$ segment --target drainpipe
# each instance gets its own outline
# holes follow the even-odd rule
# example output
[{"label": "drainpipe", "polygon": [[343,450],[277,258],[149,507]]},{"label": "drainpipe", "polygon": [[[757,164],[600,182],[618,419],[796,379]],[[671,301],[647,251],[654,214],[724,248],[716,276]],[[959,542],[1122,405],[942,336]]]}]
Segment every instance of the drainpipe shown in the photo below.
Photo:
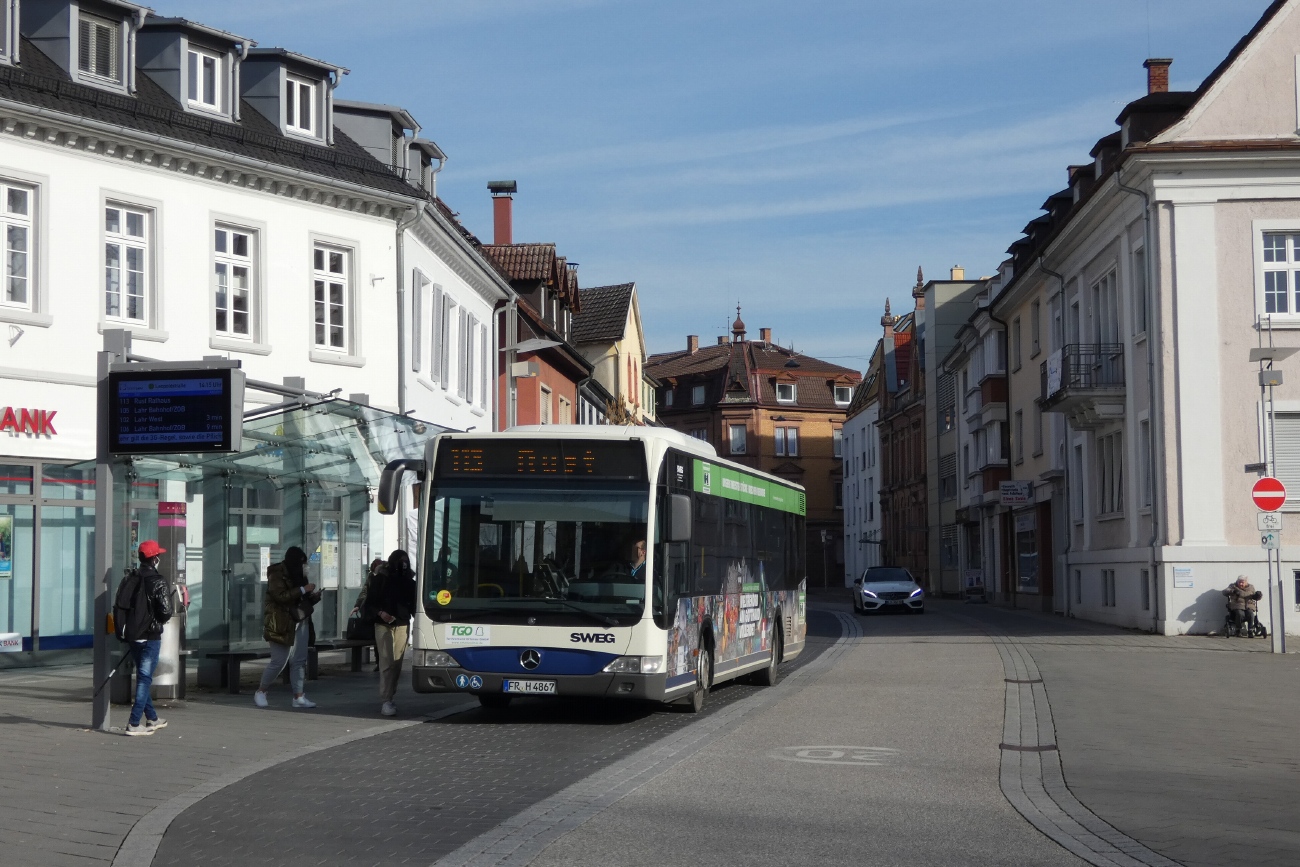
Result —
[{"label": "drainpipe", "polygon": [[506,355],[506,427],[511,428],[517,424],[517,386],[513,372],[514,363],[517,357],[517,350],[513,348],[518,342],[518,328],[517,297],[512,297],[506,307],[505,312],[505,339],[507,348]]},{"label": "drainpipe", "polygon": [[241,121],[242,88],[241,81],[242,63],[245,61],[250,48],[257,43],[247,40],[239,43],[236,57],[232,65],[230,90],[228,96],[231,106],[232,120],[236,122]]},{"label": "drainpipe", "polygon": [[[1003,423],[1002,444],[1009,475],[1012,467],[1010,435],[1012,397],[1010,372],[1008,369],[1005,373],[1007,394],[1006,399],[1007,416]],[[1016,586],[1012,556],[1014,552],[1014,522],[1008,519],[1004,538],[1008,567],[1008,582],[1011,592],[1013,607],[1015,607]],[[988,310],[989,319],[1003,327],[1004,340],[1007,345],[1007,360],[1009,368],[1009,340],[1010,334],[1007,322],[996,317],[992,311],[993,298],[990,298]],[[1010,538],[1010,545],[1006,540]]]},{"label": "drainpipe", "polygon": [[[1068,435],[1068,423],[1066,423],[1067,434],[1066,441],[1066,453],[1064,457],[1065,488],[1065,499],[1064,508],[1066,529],[1064,550],[1062,552],[1065,575],[1065,604],[1064,617],[1072,616],[1072,600],[1070,578],[1069,556],[1072,550],[1072,541],[1073,535],[1070,497],[1070,467],[1072,452]],[[1039,268],[1059,281],[1062,310],[1062,318],[1065,314],[1064,303],[1065,280],[1063,275],[1046,267],[1044,256],[1039,255]]]},{"label": "drainpipe", "polygon": [[404,215],[396,220],[396,292],[397,314],[397,385],[399,414],[403,414],[407,411],[406,398],[406,362],[408,342],[406,331],[406,306],[404,244],[405,232],[419,219],[421,212],[420,205],[414,205],[408,209]]},{"label": "drainpipe", "polygon": [[[1156,580],[1159,561],[1157,549],[1160,540],[1159,509],[1162,499],[1157,483],[1156,465],[1163,466],[1163,460],[1157,459],[1163,448],[1163,439],[1159,432],[1163,428],[1162,401],[1157,400],[1158,379],[1155,368],[1156,358],[1154,343],[1159,330],[1156,326],[1155,282],[1154,277],[1155,256],[1150,196],[1143,190],[1125,185],[1122,181],[1122,164],[1116,168],[1116,183],[1122,191],[1139,196],[1143,200],[1144,222],[1144,262],[1147,293],[1147,355],[1148,394],[1152,409],[1150,414],[1151,428],[1150,460],[1148,470],[1152,487],[1152,501],[1151,508],[1152,530],[1149,546],[1150,581],[1156,582],[1157,589],[1164,584]],[[1152,601],[1152,633],[1158,632],[1159,611],[1161,600],[1158,591]]]}]

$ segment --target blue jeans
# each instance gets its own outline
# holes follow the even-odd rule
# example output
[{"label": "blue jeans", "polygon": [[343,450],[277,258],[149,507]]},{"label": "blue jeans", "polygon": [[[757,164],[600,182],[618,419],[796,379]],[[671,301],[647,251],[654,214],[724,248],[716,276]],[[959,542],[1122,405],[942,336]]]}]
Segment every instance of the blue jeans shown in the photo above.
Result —
[{"label": "blue jeans", "polygon": [[135,726],[140,724],[142,716],[150,720],[157,720],[157,714],[151,702],[151,687],[154,671],[158,662],[161,643],[160,639],[142,642],[133,642],[131,648],[136,661],[136,675],[137,679],[135,700],[130,715],[130,725]]}]

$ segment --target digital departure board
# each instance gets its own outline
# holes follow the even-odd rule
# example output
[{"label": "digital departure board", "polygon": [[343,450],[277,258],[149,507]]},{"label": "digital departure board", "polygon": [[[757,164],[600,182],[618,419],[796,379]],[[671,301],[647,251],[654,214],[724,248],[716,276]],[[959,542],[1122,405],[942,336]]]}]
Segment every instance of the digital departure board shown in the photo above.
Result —
[{"label": "digital departure board", "polygon": [[197,369],[146,369],[145,365],[131,365],[138,369],[109,372],[107,420],[110,453],[124,455],[238,451],[241,445],[244,380],[244,372],[233,368]]},{"label": "digital departure board", "polygon": [[439,447],[434,472],[435,478],[577,478],[638,481],[646,479],[646,458],[644,448],[639,442],[615,442],[584,440],[465,439],[455,438],[442,441]]}]

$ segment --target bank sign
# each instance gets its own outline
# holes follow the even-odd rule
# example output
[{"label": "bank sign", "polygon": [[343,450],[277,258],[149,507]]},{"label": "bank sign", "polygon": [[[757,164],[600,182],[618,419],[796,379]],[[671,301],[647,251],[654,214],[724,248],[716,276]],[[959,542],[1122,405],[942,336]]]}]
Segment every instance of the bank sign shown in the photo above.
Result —
[{"label": "bank sign", "polygon": [[768,480],[697,459],[694,468],[694,490],[700,493],[763,506],[800,515],[806,515],[806,498],[804,493]]},{"label": "bank sign", "polygon": [[42,436],[54,436],[59,433],[55,428],[53,422],[57,412],[43,409],[15,408],[7,405],[0,416],[0,432],[8,432]]}]

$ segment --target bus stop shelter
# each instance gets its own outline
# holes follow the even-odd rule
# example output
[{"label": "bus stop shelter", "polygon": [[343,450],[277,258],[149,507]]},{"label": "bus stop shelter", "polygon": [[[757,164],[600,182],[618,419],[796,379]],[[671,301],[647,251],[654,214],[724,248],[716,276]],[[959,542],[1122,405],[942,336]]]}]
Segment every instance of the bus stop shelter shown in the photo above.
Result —
[{"label": "bus stop shelter", "polygon": [[262,609],[267,567],[281,560],[288,546],[302,547],[309,556],[309,580],[322,589],[322,601],[313,616],[317,639],[340,638],[371,559],[387,555],[399,538],[398,527],[385,527],[372,506],[381,471],[390,460],[423,457],[424,442],[444,428],[337,397],[250,413],[243,421],[242,449],[235,453],[154,455],[115,459],[113,491],[113,573],[117,580],[136,564],[136,547],[146,539],[155,538],[168,550],[160,567],[165,576],[187,587],[191,601],[183,624],[186,647],[199,659],[200,683],[219,677],[219,663],[204,659],[207,653],[262,647]]}]

